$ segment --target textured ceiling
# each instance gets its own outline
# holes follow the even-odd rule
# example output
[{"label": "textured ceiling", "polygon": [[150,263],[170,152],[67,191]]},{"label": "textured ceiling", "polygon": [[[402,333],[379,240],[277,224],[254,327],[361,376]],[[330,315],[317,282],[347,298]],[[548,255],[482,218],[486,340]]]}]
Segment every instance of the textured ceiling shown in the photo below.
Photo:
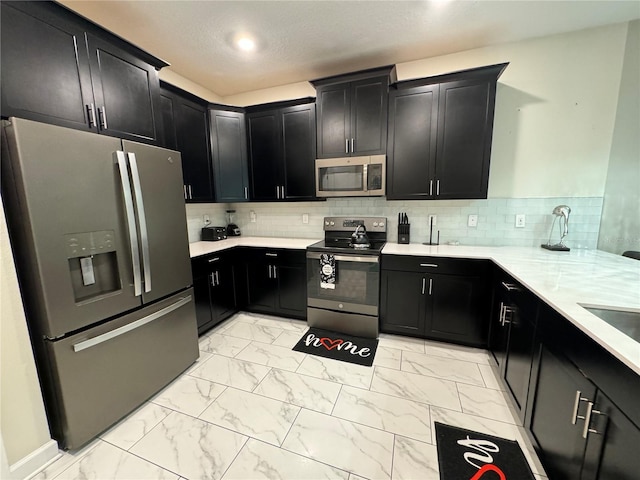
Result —
[{"label": "textured ceiling", "polygon": [[[484,46],[571,31],[640,18],[640,2],[634,1],[446,1],[189,1],[79,1],[61,0],[62,4],[170,63],[173,71],[222,96],[308,80],[356,70],[426,58]],[[236,32],[248,31],[258,38],[260,48],[256,53],[240,53],[231,46],[230,39]]]}]

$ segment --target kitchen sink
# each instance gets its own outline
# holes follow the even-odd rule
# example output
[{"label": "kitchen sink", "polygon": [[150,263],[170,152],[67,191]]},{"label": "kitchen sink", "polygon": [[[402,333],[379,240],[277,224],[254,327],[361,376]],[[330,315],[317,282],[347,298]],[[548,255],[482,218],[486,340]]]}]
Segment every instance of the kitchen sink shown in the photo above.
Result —
[{"label": "kitchen sink", "polygon": [[621,332],[635,340],[640,342],[640,310],[624,309],[616,309],[605,307],[580,305],[585,309],[598,317]]}]

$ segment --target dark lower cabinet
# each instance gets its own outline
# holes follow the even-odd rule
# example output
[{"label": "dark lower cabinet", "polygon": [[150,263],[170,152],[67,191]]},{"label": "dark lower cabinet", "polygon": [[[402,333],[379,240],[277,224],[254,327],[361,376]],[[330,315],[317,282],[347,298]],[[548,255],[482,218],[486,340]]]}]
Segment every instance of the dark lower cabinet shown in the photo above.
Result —
[{"label": "dark lower cabinet", "polygon": [[277,314],[295,318],[306,318],[306,259],[304,250],[260,249],[247,250],[245,255],[246,310],[264,313]]},{"label": "dark lower cabinet", "polygon": [[381,281],[380,326],[382,332],[406,334],[467,345],[485,346],[487,341],[488,292],[486,290],[487,261],[465,260],[430,257],[410,257],[389,255],[383,256]]},{"label": "dark lower cabinet", "polygon": [[228,253],[212,254],[192,259],[192,266],[194,285],[194,292],[198,330],[200,335],[238,311],[238,305],[235,285],[236,279],[233,252]]}]

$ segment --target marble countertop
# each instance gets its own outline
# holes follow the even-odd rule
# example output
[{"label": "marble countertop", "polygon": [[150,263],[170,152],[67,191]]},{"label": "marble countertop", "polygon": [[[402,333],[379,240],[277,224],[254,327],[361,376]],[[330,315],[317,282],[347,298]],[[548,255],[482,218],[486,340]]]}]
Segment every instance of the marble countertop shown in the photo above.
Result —
[{"label": "marble countertop", "polygon": [[230,237],[224,240],[216,241],[200,241],[189,244],[190,256],[192,258],[228,249],[237,246],[243,246],[273,248],[294,249],[304,250],[308,246],[321,240],[320,238],[314,239],[285,238],[265,237],[254,237],[240,236],[238,237]]},{"label": "marble countertop", "polygon": [[597,250],[585,250],[575,249],[570,252],[554,252],[532,247],[487,247],[442,245],[430,246],[415,244],[402,245],[388,242],[381,253],[395,255],[432,256],[489,259],[501,267],[553,308],[640,375],[640,343],[622,333],[585,309],[580,305],[610,307],[640,312],[640,261]]}]

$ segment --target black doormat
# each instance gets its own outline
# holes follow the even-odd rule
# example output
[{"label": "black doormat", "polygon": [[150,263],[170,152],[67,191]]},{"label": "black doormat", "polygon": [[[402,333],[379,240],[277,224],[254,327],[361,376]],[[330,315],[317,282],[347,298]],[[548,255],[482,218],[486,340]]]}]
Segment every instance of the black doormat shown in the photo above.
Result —
[{"label": "black doormat", "polygon": [[434,422],[436,431],[436,442],[441,480],[535,480],[533,475],[521,449],[517,442],[473,431]]},{"label": "black doormat", "polygon": [[371,366],[373,363],[378,344],[378,340],[374,339],[352,336],[330,331],[314,328],[310,328],[293,348],[293,350],[309,354],[366,366]]}]

